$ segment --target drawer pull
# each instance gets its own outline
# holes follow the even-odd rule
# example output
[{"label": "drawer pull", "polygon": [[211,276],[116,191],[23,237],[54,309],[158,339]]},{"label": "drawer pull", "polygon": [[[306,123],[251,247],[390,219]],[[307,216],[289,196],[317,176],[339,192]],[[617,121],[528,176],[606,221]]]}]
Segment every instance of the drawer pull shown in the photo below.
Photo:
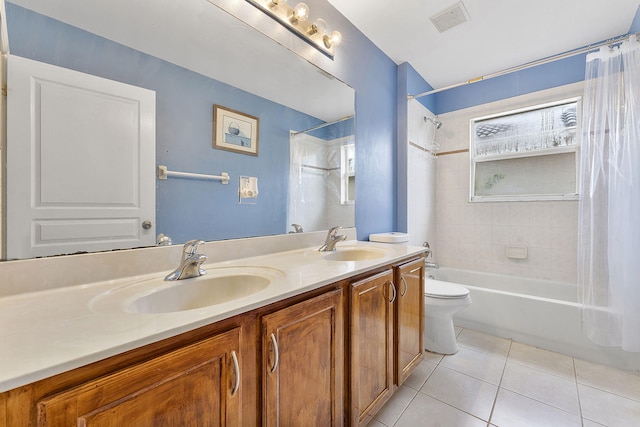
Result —
[{"label": "drawer pull", "polygon": [[401,281],[402,281],[404,285],[404,289],[402,293],[401,292],[401,297],[404,297],[408,289],[408,287],[405,279],[404,276],[401,276]]},{"label": "drawer pull", "polygon": [[237,392],[239,388],[241,379],[239,363],[238,362],[237,356],[235,351],[232,351],[231,354],[233,365],[235,372],[235,382],[233,388],[231,392],[231,396],[234,396]]},{"label": "drawer pull", "polygon": [[271,341],[274,351],[274,362],[272,368],[269,370],[272,374],[276,369],[278,365],[279,361],[279,353],[278,346],[275,335],[272,332],[270,336]]}]

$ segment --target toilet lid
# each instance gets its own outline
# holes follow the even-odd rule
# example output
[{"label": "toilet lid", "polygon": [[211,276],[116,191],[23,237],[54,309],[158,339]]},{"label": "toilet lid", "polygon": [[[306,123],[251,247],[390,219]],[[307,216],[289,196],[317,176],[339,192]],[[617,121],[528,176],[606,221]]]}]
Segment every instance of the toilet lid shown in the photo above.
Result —
[{"label": "toilet lid", "polygon": [[466,297],[469,293],[468,289],[460,285],[452,283],[435,280],[426,280],[425,287],[425,295],[427,296],[439,298],[462,298]]}]

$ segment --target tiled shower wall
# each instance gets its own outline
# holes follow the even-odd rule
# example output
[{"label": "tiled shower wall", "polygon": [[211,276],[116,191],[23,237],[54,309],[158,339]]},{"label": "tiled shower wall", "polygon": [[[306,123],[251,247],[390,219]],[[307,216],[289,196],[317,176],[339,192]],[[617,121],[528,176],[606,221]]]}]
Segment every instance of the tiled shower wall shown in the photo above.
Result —
[{"label": "tiled shower wall", "polygon": [[[436,177],[436,240],[432,246],[436,261],[444,266],[487,272],[561,281],[575,283],[577,271],[577,233],[578,201],[490,202],[469,202],[470,174],[469,155],[468,151],[452,154],[443,154],[452,151],[469,149],[469,121],[473,118],[582,95],[582,82],[440,115],[437,119],[443,122],[443,127],[436,132],[436,141],[440,144]],[[511,259],[506,256],[507,245],[527,246],[529,256],[525,259]]]},{"label": "tiled shower wall", "polygon": [[407,195],[408,207],[407,230],[410,236],[410,245],[422,246],[424,242],[432,243],[435,239],[435,196],[436,160],[434,156],[418,147],[432,148],[434,144],[434,125],[430,122],[425,120],[425,116],[433,120],[435,115],[416,100],[410,100],[408,108],[408,138],[410,143],[408,147],[408,163]]}]

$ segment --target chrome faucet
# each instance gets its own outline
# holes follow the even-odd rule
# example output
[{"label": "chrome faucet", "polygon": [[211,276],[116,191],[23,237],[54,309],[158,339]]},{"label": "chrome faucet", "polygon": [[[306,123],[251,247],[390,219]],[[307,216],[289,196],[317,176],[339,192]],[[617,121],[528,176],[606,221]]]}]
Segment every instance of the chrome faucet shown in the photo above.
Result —
[{"label": "chrome faucet", "polygon": [[290,231],[289,233],[301,233],[303,232],[303,228],[301,225],[297,224],[293,223],[295,224],[291,224],[291,225],[294,229],[294,231]]},{"label": "chrome faucet", "polygon": [[438,264],[434,262],[430,262],[426,261],[426,257],[427,258],[433,255],[429,243],[425,241],[422,246],[425,247],[425,252],[424,250],[425,255],[425,268],[438,269],[439,269],[439,265]]},{"label": "chrome faucet", "polygon": [[343,227],[337,226],[328,230],[328,233],[324,243],[318,250],[322,252],[331,251],[335,251],[336,244],[340,241],[346,240],[347,236],[345,235],[336,235],[337,231]]},{"label": "chrome faucet", "polygon": [[187,279],[201,276],[207,273],[206,271],[200,267],[207,259],[206,255],[197,253],[198,246],[204,244],[205,242],[201,240],[192,240],[185,243],[183,249],[181,262],[177,269],[165,277],[167,281]]},{"label": "chrome faucet", "polygon": [[425,241],[422,246],[426,248],[424,252],[425,254],[425,258],[432,256],[432,252],[429,243]]}]

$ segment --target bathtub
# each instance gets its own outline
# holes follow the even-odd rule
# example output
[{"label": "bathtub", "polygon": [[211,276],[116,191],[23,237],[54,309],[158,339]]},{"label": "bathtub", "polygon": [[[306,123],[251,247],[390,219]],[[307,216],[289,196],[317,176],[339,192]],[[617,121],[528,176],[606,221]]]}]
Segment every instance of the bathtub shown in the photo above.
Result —
[{"label": "bathtub", "polygon": [[426,274],[438,280],[461,284],[469,289],[472,301],[472,305],[454,315],[454,325],[471,329],[586,360],[630,371],[640,372],[640,358],[637,353],[625,352],[617,348],[599,346],[590,341],[581,331],[581,308],[577,301],[577,286],[572,284],[504,275],[463,270],[442,267],[438,270],[428,269]]}]

